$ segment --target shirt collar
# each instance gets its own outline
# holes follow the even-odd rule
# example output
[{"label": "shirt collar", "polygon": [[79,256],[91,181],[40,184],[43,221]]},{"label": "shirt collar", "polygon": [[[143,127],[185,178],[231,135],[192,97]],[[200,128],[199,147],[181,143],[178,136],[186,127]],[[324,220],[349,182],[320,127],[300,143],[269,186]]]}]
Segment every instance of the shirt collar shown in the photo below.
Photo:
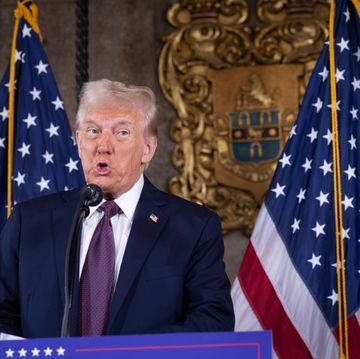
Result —
[{"label": "shirt collar", "polygon": [[[126,217],[132,222],[134,216],[135,210],[139,200],[144,184],[144,177],[142,173],[137,181],[130,190],[115,199],[114,198],[115,203],[119,206]],[[92,216],[96,211],[105,201],[104,199],[98,206],[89,207],[90,211],[88,218],[92,217]]]}]

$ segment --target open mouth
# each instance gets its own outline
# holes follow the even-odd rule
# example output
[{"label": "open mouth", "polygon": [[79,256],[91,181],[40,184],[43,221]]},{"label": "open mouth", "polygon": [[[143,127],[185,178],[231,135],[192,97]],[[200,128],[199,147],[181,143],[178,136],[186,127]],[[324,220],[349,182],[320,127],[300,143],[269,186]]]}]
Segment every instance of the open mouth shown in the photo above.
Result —
[{"label": "open mouth", "polygon": [[110,169],[109,165],[105,162],[100,162],[96,165],[96,169],[99,174],[107,174],[110,170]]}]

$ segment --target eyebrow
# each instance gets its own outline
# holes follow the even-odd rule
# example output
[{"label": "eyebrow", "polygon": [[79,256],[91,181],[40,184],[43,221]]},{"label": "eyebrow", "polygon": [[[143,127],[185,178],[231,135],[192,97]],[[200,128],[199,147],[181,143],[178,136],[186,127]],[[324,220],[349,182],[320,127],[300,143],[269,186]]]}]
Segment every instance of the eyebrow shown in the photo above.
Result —
[{"label": "eyebrow", "polygon": [[[120,120],[116,122],[115,122],[113,126],[111,127],[115,128],[122,125],[128,125],[132,128],[134,128],[134,124],[131,121],[127,120]],[[99,126],[99,125],[96,121],[92,120],[85,120],[82,125],[92,125]]]}]

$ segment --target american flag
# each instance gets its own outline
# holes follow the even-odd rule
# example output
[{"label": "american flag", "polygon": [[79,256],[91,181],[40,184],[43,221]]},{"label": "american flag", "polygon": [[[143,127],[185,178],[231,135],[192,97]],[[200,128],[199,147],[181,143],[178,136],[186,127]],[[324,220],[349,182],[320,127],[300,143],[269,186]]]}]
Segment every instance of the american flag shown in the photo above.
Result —
[{"label": "american flag", "polygon": [[[330,83],[329,42],[326,42],[312,75],[297,119],[291,131],[260,213],[237,277],[234,282],[232,292],[236,317],[236,330],[273,330],[274,357],[284,358],[336,358],[339,354],[339,346],[337,338],[338,324],[338,297],[336,264],[332,138]],[[360,156],[358,139],[360,135],[360,30],[359,15],[351,1],[337,1],[334,34],[335,60],[335,76],[337,92],[337,110],[339,125],[340,162],[343,221],[342,235],[345,242],[345,267],[350,358],[360,358],[360,196],[360,175],[359,170]]]},{"label": "american flag", "polygon": [[[82,185],[84,180],[81,164],[79,159],[75,142],[72,136],[63,104],[52,71],[38,35],[27,21],[20,19],[16,43],[15,62],[16,60],[15,85],[14,137],[12,180],[12,205],[25,200]],[[8,143],[9,99],[9,69],[8,67],[0,84],[0,174],[1,178],[0,199],[0,230],[3,226],[7,217],[7,196],[8,158],[7,149]]]}]

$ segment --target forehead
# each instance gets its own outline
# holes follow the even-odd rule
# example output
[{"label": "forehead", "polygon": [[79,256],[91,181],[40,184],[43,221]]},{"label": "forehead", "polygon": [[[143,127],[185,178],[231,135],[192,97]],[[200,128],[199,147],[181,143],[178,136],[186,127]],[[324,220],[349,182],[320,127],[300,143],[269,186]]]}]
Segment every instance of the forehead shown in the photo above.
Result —
[{"label": "forehead", "polygon": [[84,117],[83,119],[84,123],[89,122],[116,122],[125,120],[134,124],[142,124],[144,121],[144,116],[142,112],[131,104],[127,103],[121,103],[107,102],[105,103],[101,103],[91,104],[86,107],[84,113]]}]

